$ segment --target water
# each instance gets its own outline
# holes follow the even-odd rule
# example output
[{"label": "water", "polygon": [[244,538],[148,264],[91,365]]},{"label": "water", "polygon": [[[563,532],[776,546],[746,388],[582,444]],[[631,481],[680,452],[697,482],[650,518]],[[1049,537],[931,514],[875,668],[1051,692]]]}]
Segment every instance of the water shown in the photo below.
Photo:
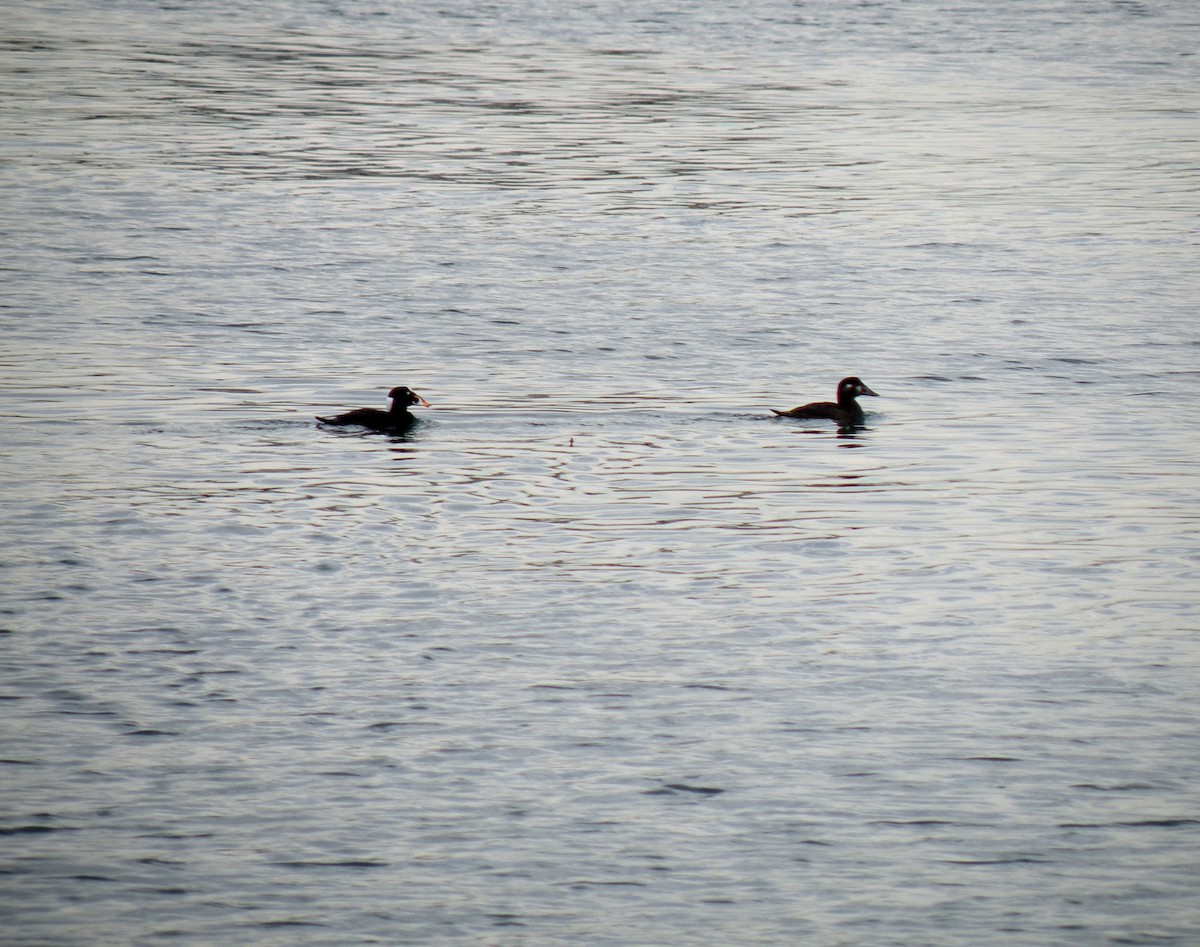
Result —
[{"label": "water", "polygon": [[[2,906],[7,942],[124,944],[1192,944],[1200,940],[1198,591],[1197,60],[1200,20],[1188,2],[979,3],[530,4],[226,3],[28,3],[5,9],[0,165],[3,182],[3,599]],[[318,429],[314,414],[376,404],[398,383],[434,402],[408,438]],[[766,410],[831,397],[838,378],[855,373],[878,391],[861,432],[776,420]]]}]

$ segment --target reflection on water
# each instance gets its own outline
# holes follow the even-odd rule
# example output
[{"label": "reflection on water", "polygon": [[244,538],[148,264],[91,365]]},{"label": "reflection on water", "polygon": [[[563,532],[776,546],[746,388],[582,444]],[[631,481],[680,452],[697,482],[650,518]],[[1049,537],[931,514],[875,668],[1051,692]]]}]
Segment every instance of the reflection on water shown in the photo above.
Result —
[{"label": "reflection on water", "polygon": [[[9,14],[0,122],[6,207],[3,382],[6,410],[3,665],[7,928],[18,943],[78,941],[325,942],[1185,943],[1194,940],[1197,544],[1195,258],[1195,25],[1185,4],[1036,5],[1004,10],[913,3],[603,8],[272,3],[245,14],[219,1],[170,9],[129,2],[65,11],[35,2]],[[313,416],[374,403],[402,383],[433,401],[405,437],[320,428]],[[878,388],[861,430],[772,417],[769,409],[827,397],[848,373]]]}]

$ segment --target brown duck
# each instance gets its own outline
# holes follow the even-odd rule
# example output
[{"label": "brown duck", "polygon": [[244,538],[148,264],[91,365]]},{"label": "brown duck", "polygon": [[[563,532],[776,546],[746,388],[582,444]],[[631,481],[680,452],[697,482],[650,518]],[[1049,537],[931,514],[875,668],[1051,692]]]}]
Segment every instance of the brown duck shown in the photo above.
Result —
[{"label": "brown duck", "polygon": [[330,417],[317,417],[317,420],[325,424],[337,426],[358,425],[380,432],[399,433],[407,431],[418,419],[408,411],[409,405],[418,404],[429,408],[429,402],[407,387],[398,385],[389,392],[391,403],[389,411],[373,408],[360,408]]},{"label": "brown duck", "polygon": [[798,419],[826,419],[836,421],[840,427],[852,427],[864,425],[864,414],[856,399],[860,396],[878,396],[857,376],[850,376],[839,382],[837,390],[837,402],[816,402],[796,407],[786,411],[771,409],[776,416]]}]

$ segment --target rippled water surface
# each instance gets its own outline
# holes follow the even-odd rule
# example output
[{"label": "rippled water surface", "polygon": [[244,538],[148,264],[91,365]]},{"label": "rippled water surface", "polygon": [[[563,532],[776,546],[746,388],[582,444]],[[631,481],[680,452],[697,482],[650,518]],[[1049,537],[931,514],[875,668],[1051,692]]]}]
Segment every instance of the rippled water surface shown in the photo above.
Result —
[{"label": "rippled water surface", "polygon": [[[184,944],[1194,944],[1200,941],[1200,532],[1197,217],[1200,16],[1191,2],[947,2],[567,3],[100,3],[29,0],[2,13],[0,144],[3,369],[0,866],[5,943]],[[313,415],[385,401],[399,383],[433,402],[406,437],[318,427]],[[774,418],[769,410],[829,397],[849,373],[876,389],[862,430]]]}]

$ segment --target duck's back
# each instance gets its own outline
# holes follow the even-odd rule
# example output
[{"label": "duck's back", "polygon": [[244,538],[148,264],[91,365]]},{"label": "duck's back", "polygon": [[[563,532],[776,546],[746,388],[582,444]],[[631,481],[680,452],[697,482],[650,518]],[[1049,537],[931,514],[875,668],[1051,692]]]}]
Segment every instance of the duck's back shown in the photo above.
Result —
[{"label": "duck's back", "polygon": [[831,402],[815,402],[784,411],[770,409],[778,416],[799,419],[828,419],[843,423],[851,421],[853,416],[838,404]]},{"label": "duck's back", "polygon": [[390,430],[397,426],[397,418],[390,412],[374,408],[359,408],[331,417],[317,417],[324,423],[335,426],[358,425],[378,430]]}]

